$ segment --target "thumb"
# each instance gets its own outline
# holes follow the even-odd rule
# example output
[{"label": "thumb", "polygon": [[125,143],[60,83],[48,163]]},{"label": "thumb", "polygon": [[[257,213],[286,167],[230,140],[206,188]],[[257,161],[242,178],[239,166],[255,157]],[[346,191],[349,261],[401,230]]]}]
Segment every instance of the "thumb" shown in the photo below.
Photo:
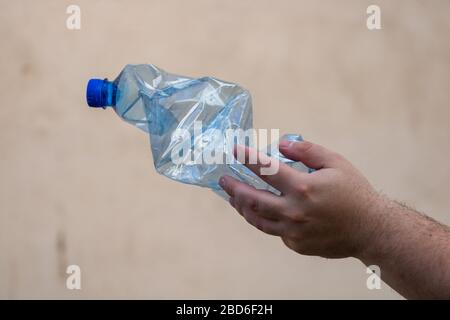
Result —
[{"label": "thumb", "polygon": [[281,140],[279,144],[279,149],[282,154],[286,157],[292,160],[301,162],[307,166],[314,169],[320,169],[330,167],[336,167],[336,165],[339,160],[340,156],[336,153],[325,148],[319,145],[306,141],[297,142],[295,141]]}]

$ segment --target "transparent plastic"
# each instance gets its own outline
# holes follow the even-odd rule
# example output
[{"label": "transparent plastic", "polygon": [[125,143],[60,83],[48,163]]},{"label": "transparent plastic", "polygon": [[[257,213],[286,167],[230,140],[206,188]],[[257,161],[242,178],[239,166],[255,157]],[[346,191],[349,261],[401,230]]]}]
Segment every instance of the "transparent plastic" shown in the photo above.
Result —
[{"label": "transparent plastic", "polygon": [[[222,175],[230,175],[259,189],[266,189],[278,194],[278,191],[270,186],[239,162],[229,163],[206,163],[198,160],[195,150],[206,150],[219,147],[224,153],[227,159],[233,158],[231,142],[217,136],[217,132],[225,134],[228,129],[252,130],[252,103],[250,93],[238,85],[211,77],[193,78],[171,74],[151,64],[127,65],[113,83],[115,90],[109,90],[107,100],[119,117],[149,134],[154,165],[158,173],[176,181],[209,188],[224,198],[229,198],[217,183]],[[301,171],[310,172],[309,168],[300,163],[289,160],[279,153],[276,141],[274,146],[268,146],[264,152],[269,155]],[[176,149],[181,145],[190,146],[177,155],[185,160],[189,156],[190,160],[175,163],[172,158]],[[302,141],[301,135],[285,135],[282,139]],[[252,140],[245,142],[254,148]],[[189,134],[178,134],[185,131]],[[197,127],[201,122],[201,129]]]}]

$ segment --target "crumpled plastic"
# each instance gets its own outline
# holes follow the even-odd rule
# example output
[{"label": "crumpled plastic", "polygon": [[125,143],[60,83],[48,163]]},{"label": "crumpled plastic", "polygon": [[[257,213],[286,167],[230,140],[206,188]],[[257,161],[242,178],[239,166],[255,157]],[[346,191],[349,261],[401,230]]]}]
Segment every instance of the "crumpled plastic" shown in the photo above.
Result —
[{"label": "crumpled plastic", "polygon": [[[252,128],[252,101],[250,93],[238,85],[211,77],[193,78],[171,74],[151,64],[127,65],[114,82],[117,86],[117,101],[114,110],[124,120],[149,134],[154,165],[158,173],[176,181],[208,188],[227,200],[227,195],[218,184],[219,177],[228,175],[253,186],[279,194],[278,190],[269,185],[245,166],[233,158],[232,151],[234,143],[239,142],[237,136],[233,140],[227,139],[227,131],[239,129],[244,132]],[[287,164],[300,171],[309,172],[312,171],[301,163],[286,158],[278,152],[277,141],[260,151]],[[223,159],[229,159],[223,163],[211,163],[203,160],[205,151],[217,156],[217,150],[223,152]],[[300,142],[303,138],[298,135],[286,135],[280,138]],[[255,148],[255,141],[248,139],[243,143]]]}]

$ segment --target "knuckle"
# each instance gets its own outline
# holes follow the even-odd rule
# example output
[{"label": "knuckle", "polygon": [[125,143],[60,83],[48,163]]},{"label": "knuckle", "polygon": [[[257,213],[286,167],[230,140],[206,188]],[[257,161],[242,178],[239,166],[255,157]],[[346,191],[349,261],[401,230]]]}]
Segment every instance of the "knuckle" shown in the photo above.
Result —
[{"label": "knuckle", "polygon": [[255,212],[259,210],[259,206],[260,206],[258,199],[254,196],[248,192],[243,188],[240,188],[240,189],[237,193],[236,197],[238,202],[241,206],[249,209]]},{"label": "knuckle", "polygon": [[309,195],[311,191],[311,187],[309,185],[305,184],[298,184],[294,186],[294,191],[298,194],[302,195],[303,196],[307,196]]},{"label": "knuckle", "polygon": [[292,250],[300,254],[305,255],[311,255],[312,253],[311,248],[308,247],[305,243],[305,242],[300,239],[296,238],[282,238],[283,241],[286,246]]},{"label": "knuckle", "polygon": [[293,212],[288,214],[288,218],[292,221],[294,222],[298,222],[300,223],[305,221],[305,215],[301,212],[300,212],[296,211],[298,212]]},{"label": "knuckle", "polygon": [[289,248],[295,251],[297,251],[296,249],[297,245],[297,241],[295,241],[292,239],[288,237],[282,237],[282,240],[285,245]]},{"label": "knuckle", "polygon": [[253,199],[251,198],[247,200],[247,204],[250,209],[251,210],[255,212],[258,212],[260,208],[259,203],[256,199]]},{"label": "knuckle", "polygon": [[266,222],[264,221],[259,220],[256,225],[256,228],[262,232],[268,234],[272,235],[274,232]]},{"label": "knuckle", "polygon": [[255,222],[254,226],[259,230],[263,232],[265,232],[265,228],[264,224],[260,223],[262,222],[256,221]]},{"label": "knuckle", "polygon": [[247,197],[242,199],[242,206],[247,210],[252,213],[258,213],[260,210],[260,206],[258,201],[257,200],[257,199]]},{"label": "knuckle", "polygon": [[329,156],[330,156],[331,159],[337,162],[340,162],[345,160],[345,158],[340,154],[336,152],[332,151],[331,151]]}]

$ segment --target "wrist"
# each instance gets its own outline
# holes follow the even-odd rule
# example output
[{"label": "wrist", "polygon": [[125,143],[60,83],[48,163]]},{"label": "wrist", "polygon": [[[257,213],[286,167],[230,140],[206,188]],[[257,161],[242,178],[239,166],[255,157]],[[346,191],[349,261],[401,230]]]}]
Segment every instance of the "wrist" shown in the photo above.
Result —
[{"label": "wrist", "polygon": [[394,205],[393,201],[382,195],[376,192],[374,192],[366,207],[365,212],[361,213],[365,217],[361,223],[361,227],[359,229],[359,250],[354,257],[366,264],[372,264],[373,261],[380,261],[382,258],[384,250],[384,244],[388,236],[388,227],[387,223],[389,219],[385,214],[389,212],[388,208]]}]

